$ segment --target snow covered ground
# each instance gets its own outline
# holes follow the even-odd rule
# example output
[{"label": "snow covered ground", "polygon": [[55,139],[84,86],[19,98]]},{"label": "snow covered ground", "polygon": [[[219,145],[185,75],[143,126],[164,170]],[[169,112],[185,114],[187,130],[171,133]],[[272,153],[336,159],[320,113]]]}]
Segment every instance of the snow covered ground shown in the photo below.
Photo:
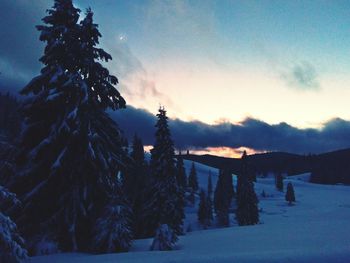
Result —
[{"label": "snow covered ground", "polygon": [[[153,263],[168,262],[190,263],[239,262],[324,262],[350,262],[350,186],[334,185],[335,186],[311,184],[307,182],[308,174],[285,179],[284,183],[285,187],[289,181],[293,183],[297,201],[294,206],[288,206],[284,199],[284,194],[275,190],[273,178],[258,179],[255,188],[260,200],[259,206],[261,210],[260,215],[261,224],[253,226],[240,227],[235,224],[232,214],[232,227],[204,230],[199,230],[200,226],[196,222],[197,207],[193,208],[186,208],[186,219],[185,224],[191,224],[194,231],[180,237],[176,250],[168,252],[148,251],[152,241],[151,239],[135,240],[131,252],[126,253],[98,255],[78,254],[71,253],[37,257],[30,259],[34,263],[68,263],[75,262],[79,263],[102,262],[149,262]],[[218,170],[199,164],[196,165],[200,187],[206,189],[209,168],[212,172],[213,185],[215,188]],[[191,162],[184,161],[188,172]],[[263,189],[268,198],[260,196]]]}]

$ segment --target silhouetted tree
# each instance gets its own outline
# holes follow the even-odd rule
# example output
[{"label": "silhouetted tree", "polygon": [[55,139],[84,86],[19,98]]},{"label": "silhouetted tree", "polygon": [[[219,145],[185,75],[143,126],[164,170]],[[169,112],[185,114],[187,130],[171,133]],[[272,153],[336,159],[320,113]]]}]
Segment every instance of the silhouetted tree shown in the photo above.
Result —
[{"label": "silhouetted tree", "polygon": [[209,221],[209,226],[213,220],[213,209],[212,192],[212,184],[211,175],[211,171],[209,171],[208,180],[207,200],[207,217]]},{"label": "silhouetted tree", "polygon": [[202,189],[200,192],[200,199],[199,206],[197,214],[198,220],[200,223],[206,229],[209,224],[208,211],[209,207],[208,209],[207,197],[204,190]]},{"label": "silhouetted tree", "polygon": [[209,169],[208,182],[208,189],[207,191],[209,198],[212,194],[213,189],[212,184],[212,177],[211,172]]},{"label": "silhouetted tree", "polygon": [[125,196],[122,190],[121,178],[118,179],[117,194],[109,202],[105,207],[101,215],[98,219],[95,226],[93,234],[94,237],[91,249],[98,253],[103,253],[124,252],[129,250],[133,237],[130,218],[131,218],[131,210],[124,196]]},{"label": "silhouetted tree", "polygon": [[143,212],[144,207],[146,206],[148,193],[147,194],[147,190],[149,185],[149,171],[147,163],[145,160],[144,147],[141,139],[135,134],[133,139],[131,152],[130,156],[132,159],[131,167],[130,167],[129,172],[125,177],[125,191],[130,201],[132,210],[133,226],[133,232],[135,237],[138,238],[144,237],[143,236],[145,225],[145,220]]},{"label": "silhouetted tree", "polygon": [[254,188],[253,182],[249,180],[248,172],[247,157],[245,150],[241,160],[241,172],[238,176],[237,189],[237,204],[236,217],[239,225],[253,225],[259,223],[258,200]]},{"label": "silhouetted tree", "polygon": [[228,226],[229,224],[229,209],[232,201],[233,195],[232,175],[231,175],[230,171],[226,170],[220,170],[218,179],[214,194],[214,206],[219,225],[224,226]]},{"label": "silhouetted tree", "polygon": [[192,164],[190,172],[188,179],[188,186],[194,190],[195,191],[199,190],[198,189],[198,182],[196,168],[195,169],[195,165],[192,161]]},{"label": "silhouetted tree", "polygon": [[88,9],[84,19],[78,23],[80,10],[74,7],[71,0],[55,0],[53,8],[48,10],[48,15],[42,19],[45,25],[36,26],[41,31],[40,40],[46,42],[44,54],[40,60],[44,65],[40,74],[22,89],[21,94],[31,95],[24,104],[23,109],[26,127],[21,138],[20,153],[17,160],[18,174],[9,185],[21,199],[25,208],[17,220],[23,228],[25,236],[31,239],[39,235],[50,235],[58,244],[60,249],[64,251],[86,250],[92,247],[92,233],[104,213],[105,208],[111,205],[109,201],[117,197],[116,175],[123,170],[126,157],[122,147],[122,137],[118,127],[104,110],[110,109],[114,110],[125,107],[125,101],[115,87],[118,81],[100,62],[109,61],[112,57],[102,49],[97,47],[100,35],[97,25],[93,23],[93,13]]},{"label": "silhouetted tree", "polygon": [[188,198],[188,200],[192,206],[194,205],[195,201],[195,193],[193,189],[191,187],[190,192]]},{"label": "silhouetted tree", "polygon": [[20,202],[17,198],[15,194],[11,193],[4,187],[0,186],[0,262],[11,262],[18,263],[27,261],[28,257],[27,255],[27,251],[24,246],[24,241],[19,232],[15,223],[11,219],[5,211],[10,211],[14,209],[20,205]]},{"label": "silhouetted tree", "polygon": [[156,139],[154,147],[151,151],[151,170],[153,178],[153,183],[152,190],[153,194],[149,203],[146,208],[148,228],[155,234],[156,228],[160,225],[168,225],[171,231],[176,235],[182,234],[182,229],[184,214],[184,193],[181,187],[178,186],[176,178],[175,159],[173,143],[168,125],[168,119],[164,108],[160,108],[157,115],[158,119],[156,126]]},{"label": "silhouetted tree", "polygon": [[157,228],[155,236],[151,246],[150,250],[156,250],[163,251],[172,250],[176,243],[178,239],[177,235],[174,233],[173,229],[166,224],[162,224]]},{"label": "silhouetted tree", "polygon": [[283,182],[283,177],[281,173],[278,173],[275,177],[276,186],[277,190],[281,191],[282,193],[283,191],[283,187],[284,189]]},{"label": "silhouetted tree", "polygon": [[178,185],[184,189],[186,189],[187,185],[187,181],[186,172],[184,166],[183,159],[180,152],[180,154],[177,159],[176,172],[176,176]]},{"label": "silhouetted tree", "polygon": [[285,197],[286,201],[290,204],[288,205],[292,205],[293,202],[295,202],[295,197],[294,190],[293,186],[291,182],[290,181],[287,185],[287,191]]}]

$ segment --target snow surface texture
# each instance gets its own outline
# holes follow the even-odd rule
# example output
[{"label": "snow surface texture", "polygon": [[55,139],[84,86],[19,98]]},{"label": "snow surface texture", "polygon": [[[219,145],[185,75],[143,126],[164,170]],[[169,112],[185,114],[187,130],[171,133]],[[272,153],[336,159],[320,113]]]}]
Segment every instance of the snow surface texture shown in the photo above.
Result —
[{"label": "snow surface texture", "polygon": [[[97,255],[78,254],[76,253],[60,254],[31,258],[32,263],[69,263],[73,262],[82,263],[102,262],[106,263],[119,262],[137,262],[142,263],[146,262],[159,263],[163,262],[180,263],[215,263],[250,262],[254,263],[261,262],[290,262],[294,263],[315,262],[319,263],[328,262],[336,263],[341,262],[348,263],[350,258],[350,229],[349,225],[350,215],[350,186],[334,185],[335,186],[311,184],[307,182],[308,174],[285,179],[284,184],[285,188],[289,181],[293,183],[296,197],[296,204],[289,207],[284,198],[285,193],[278,192],[275,187],[273,178],[259,179],[255,186],[257,194],[260,200],[259,206],[261,210],[260,215],[261,224],[250,226],[239,227],[234,221],[234,216],[230,213],[231,227],[224,228],[194,231],[200,226],[193,227],[193,232],[188,233],[184,236],[180,236],[177,246],[174,251],[148,251],[153,239],[135,240],[129,253]],[[207,183],[208,169],[212,171],[213,187],[216,183],[218,170],[196,164],[199,187],[206,189]],[[193,209],[186,209],[186,224],[197,224],[196,212],[198,202]],[[191,162],[185,161],[186,171],[188,175]],[[263,190],[268,197],[262,198],[261,194]]]}]

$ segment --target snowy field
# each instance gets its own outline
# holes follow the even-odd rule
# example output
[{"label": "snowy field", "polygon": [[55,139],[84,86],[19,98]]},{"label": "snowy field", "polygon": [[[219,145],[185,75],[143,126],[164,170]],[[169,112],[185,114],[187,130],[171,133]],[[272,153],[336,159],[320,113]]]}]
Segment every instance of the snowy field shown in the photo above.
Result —
[{"label": "snowy field", "polygon": [[[294,206],[288,206],[284,199],[284,194],[275,190],[273,178],[259,179],[255,186],[259,199],[260,217],[261,225],[240,227],[235,223],[233,214],[231,214],[231,227],[225,228],[202,230],[196,221],[197,205],[193,208],[187,206],[186,211],[185,229],[191,224],[192,231],[180,237],[176,250],[168,252],[148,251],[152,241],[151,239],[139,240],[134,241],[131,251],[127,253],[99,255],[77,254],[59,254],[32,258],[30,262],[37,263],[81,263],[104,262],[108,263],[117,262],[145,262],[156,263],[160,262],[181,263],[250,262],[254,263],[259,262],[296,262],[300,263],[307,262],[342,262],[346,263],[350,262],[350,187],[339,185],[334,186],[311,184],[307,182],[308,174],[295,177],[284,179],[285,187],[289,181],[293,183],[297,201]],[[218,170],[202,165],[196,164],[200,187],[206,189],[207,185],[208,171],[211,170],[213,184],[215,188]],[[191,162],[185,161],[188,175]],[[263,190],[267,196],[263,198],[260,194]]]}]

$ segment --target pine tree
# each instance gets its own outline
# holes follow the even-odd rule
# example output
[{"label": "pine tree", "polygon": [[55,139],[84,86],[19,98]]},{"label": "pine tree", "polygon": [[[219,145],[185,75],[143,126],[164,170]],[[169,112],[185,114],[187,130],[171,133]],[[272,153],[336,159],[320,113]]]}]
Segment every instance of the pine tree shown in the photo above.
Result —
[{"label": "pine tree", "polygon": [[19,263],[28,260],[27,251],[24,247],[24,239],[20,235],[16,225],[6,213],[6,211],[10,212],[14,209],[20,205],[20,202],[14,194],[9,192],[6,188],[0,186],[0,262],[10,262]]},{"label": "pine tree", "polygon": [[40,40],[46,42],[44,54],[40,60],[44,65],[40,75],[36,77],[22,90],[22,94],[32,94],[23,106],[26,128],[21,139],[20,152],[17,161],[19,173],[9,185],[19,195],[25,208],[18,221],[23,223],[25,236],[30,239],[38,235],[50,234],[58,243],[61,250],[68,251],[85,250],[91,247],[91,237],[97,218],[100,218],[109,200],[115,198],[116,190],[116,174],[123,170],[126,157],[122,147],[122,137],[118,127],[105,111],[107,108],[114,110],[125,107],[125,101],[115,87],[118,81],[99,61],[109,61],[112,57],[97,46],[100,35],[97,25],[93,23],[93,13],[89,9],[85,18],[78,23],[80,10],[74,7],[71,0],[55,0],[54,5],[43,19],[44,24],[36,27],[41,32]]},{"label": "pine tree", "polygon": [[211,198],[208,194],[207,197],[207,213],[208,225],[211,225],[211,223],[213,220],[213,203]]},{"label": "pine tree", "polygon": [[132,234],[130,218],[131,211],[128,207],[127,202],[123,196],[121,182],[118,182],[117,193],[112,200],[109,201],[108,205],[106,205],[102,214],[98,219],[95,226],[94,233],[94,238],[92,246],[92,251],[99,253],[104,253],[123,252],[128,251],[131,245],[132,239]]},{"label": "pine tree", "polygon": [[208,224],[211,225],[211,223],[213,220],[213,209],[212,192],[212,184],[211,175],[211,171],[209,171],[208,182],[207,199],[207,212]]},{"label": "pine tree", "polygon": [[207,192],[209,197],[211,197],[213,189],[211,188],[213,188],[212,185],[212,175],[210,170],[209,169],[208,182],[208,188]]},{"label": "pine tree", "polygon": [[214,206],[219,225],[224,226],[228,226],[229,224],[229,209],[232,201],[233,195],[232,175],[231,175],[230,171],[226,170],[220,170],[219,172],[219,176],[215,190],[214,195]]},{"label": "pine tree", "polygon": [[150,249],[152,250],[156,250],[163,251],[172,250],[176,243],[178,239],[177,236],[171,227],[170,227],[166,224],[162,224],[157,228],[155,236]]},{"label": "pine tree", "polygon": [[193,189],[191,187],[190,193],[188,197],[188,200],[192,206],[194,205],[195,201],[195,193]]},{"label": "pine tree", "polygon": [[258,200],[254,188],[253,182],[250,180],[248,172],[247,156],[245,150],[241,160],[242,163],[241,172],[238,177],[237,188],[237,204],[236,217],[239,225],[253,225],[258,223],[259,221]]},{"label": "pine tree", "polygon": [[283,181],[283,177],[281,173],[278,173],[275,178],[276,186],[277,190],[281,191],[282,193],[284,188]]},{"label": "pine tree", "polygon": [[293,186],[291,182],[290,181],[287,185],[287,191],[285,196],[285,200],[287,201],[289,205],[293,205],[291,204],[296,201],[295,197],[294,190]]},{"label": "pine tree", "polygon": [[209,225],[208,210],[207,197],[204,190],[202,189],[200,192],[200,199],[199,206],[197,214],[198,220],[203,227],[205,228]]},{"label": "pine tree", "polygon": [[153,194],[149,203],[146,208],[147,218],[146,220],[149,225],[147,228],[154,236],[157,226],[166,224],[176,236],[183,233],[182,227],[184,216],[184,193],[181,187],[178,186],[176,178],[175,157],[173,143],[168,125],[168,120],[165,109],[160,107],[158,115],[157,113],[158,120],[156,124],[156,139],[154,147],[151,151],[151,163],[150,163],[153,180],[152,192]]},{"label": "pine tree", "polygon": [[176,174],[177,181],[179,186],[180,186],[184,189],[186,189],[187,185],[187,181],[186,172],[184,166],[183,159],[181,155],[182,154],[180,154],[177,159]]},{"label": "pine tree", "polygon": [[190,172],[188,179],[188,186],[194,190],[196,192],[198,189],[198,185],[197,174],[195,166],[195,165],[192,161],[192,164]]},{"label": "pine tree", "polygon": [[133,218],[133,230],[135,238],[142,238],[143,236],[144,223],[145,219],[143,213],[143,209],[146,204],[149,174],[148,164],[145,160],[144,147],[141,139],[135,134],[132,145],[131,153],[131,157],[133,161],[129,170],[129,174],[125,177],[125,190],[129,199],[131,203]]}]

